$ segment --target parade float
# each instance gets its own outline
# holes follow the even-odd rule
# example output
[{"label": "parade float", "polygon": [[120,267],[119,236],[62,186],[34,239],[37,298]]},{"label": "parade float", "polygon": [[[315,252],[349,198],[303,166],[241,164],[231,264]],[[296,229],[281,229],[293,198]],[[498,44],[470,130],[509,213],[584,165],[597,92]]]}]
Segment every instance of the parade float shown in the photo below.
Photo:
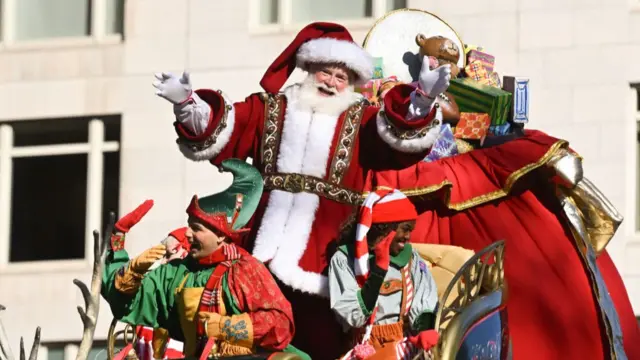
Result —
[{"label": "parade float", "polygon": [[[482,47],[465,44],[458,34],[444,21],[426,10],[402,9],[387,14],[376,22],[365,38],[363,46],[373,57],[376,65],[373,79],[357,89],[369,104],[380,106],[384,97],[393,86],[400,84],[415,84],[422,61],[426,56],[432,69],[445,65],[451,66],[452,78],[448,90],[437,98],[437,102],[443,113],[443,125],[433,148],[422,162],[429,163],[505,143],[522,135],[529,118],[529,79],[516,76],[499,76],[497,59]],[[490,245],[472,250],[455,245],[421,243],[413,245],[428,264],[437,284],[439,301],[435,323],[439,336],[438,344],[429,351],[417,354],[415,359],[462,360],[507,359],[512,357],[512,343],[507,316],[509,294],[505,273],[505,259],[509,259],[509,245],[502,239],[496,237]],[[547,165],[555,170],[563,185],[557,188],[566,219],[586,267],[597,274],[596,257],[601,254],[622,221],[622,217],[598,190],[582,175],[578,157],[566,151],[536,167]],[[149,329],[113,319],[108,336],[108,359],[151,359]],[[106,245],[96,236],[94,276],[90,290],[80,284],[89,312],[80,311],[86,329],[78,359],[86,359],[92,340],[98,308],[99,278]],[[297,359],[295,355],[287,353],[268,353],[225,358],[244,359]],[[455,207],[450,192],[440,198],[457,212],[471,209],[472,205]],[[515,180],[506,180],[508,186],[493,193],[491,200],[506,196]],[[204,354],[200,359],[223,358],[214,354]],[[393,184],[393,177],[383,174],[380,179]],[[12,360],[3,344],[4,359]],[[179,353],[181,346],[174,341],[175,350]],[[596,287],[602,291],[602,281]],[[415,194],[420,198],[427,193]]]}]

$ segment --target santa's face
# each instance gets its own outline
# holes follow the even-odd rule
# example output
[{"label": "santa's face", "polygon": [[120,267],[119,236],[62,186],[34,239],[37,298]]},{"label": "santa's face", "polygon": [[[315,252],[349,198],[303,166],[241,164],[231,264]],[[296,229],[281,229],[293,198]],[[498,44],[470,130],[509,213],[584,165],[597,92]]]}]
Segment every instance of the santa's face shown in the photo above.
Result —
[{"label": "santa's face", "polygon": [[336,65],[329,65],[315,64],[310,67],[308,75],[301,84],[300,92],[297,98],[297,106],[301,109],[331,115],[337,115],[344,111],[362,96],[354,92],[353,87],[353,83],[354,75],[344,67]]},{"label": "santa's face", "polygon": [[342,92],[349,87],[351,83],[348,69],[341,66],[331,65],[317,65],[311,70],[317,87],[318,93],[321,96],[329,97],[334,96]]}]

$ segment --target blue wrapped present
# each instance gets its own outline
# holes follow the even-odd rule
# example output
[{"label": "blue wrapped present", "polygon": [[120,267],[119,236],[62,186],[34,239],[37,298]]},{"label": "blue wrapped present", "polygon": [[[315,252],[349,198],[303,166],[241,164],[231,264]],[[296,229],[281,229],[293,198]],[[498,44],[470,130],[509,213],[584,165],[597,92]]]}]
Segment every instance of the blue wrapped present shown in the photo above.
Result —
[{"label": "blue wrapped present", "polygon": [[449,124],[442,125],[440,133],[428,155],[422,160],[426,162],[430,162],[438,160],[442,158],[453,156],[459,154],[458,150],[453,133]]}]

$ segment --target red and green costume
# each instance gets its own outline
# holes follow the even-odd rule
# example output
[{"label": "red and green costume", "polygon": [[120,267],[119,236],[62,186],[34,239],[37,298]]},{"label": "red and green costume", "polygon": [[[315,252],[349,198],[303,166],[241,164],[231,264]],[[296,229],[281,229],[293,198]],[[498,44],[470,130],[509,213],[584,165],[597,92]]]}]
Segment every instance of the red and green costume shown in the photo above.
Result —
[{"label": "red and green costume", "polygon": [[[226,244],[204,259],[197,260],[188,255],[185,259],[172,261],[142,276],[132,274],[128,267],[130,258],[124,249],[112,249],[108,252],[102,286],[102,295],[109,303],[114,316],[121,321],[132,324],[167,329],[171,338],[185,342],[184,352],[186,356],[199,356],[205,343],[216,345],[210,352],[221,355],[235,355],[290,350],[289,344],[294,334],[293,314],[290,306],[265,266],[246,252],[232,244]],[[254,211],[262,191],[262,181],[259,173],[245,162],[233,159],[223,162],[222,168],[233,173],[234,181],[231,187],[224,192],[201,199],[194,197],[187,211],[190,216],[217,230],[232,239],[239,237],[242,229]],[[214,314],[220,318],[218,327],[204,326],[197,317],[204,312]]]}]

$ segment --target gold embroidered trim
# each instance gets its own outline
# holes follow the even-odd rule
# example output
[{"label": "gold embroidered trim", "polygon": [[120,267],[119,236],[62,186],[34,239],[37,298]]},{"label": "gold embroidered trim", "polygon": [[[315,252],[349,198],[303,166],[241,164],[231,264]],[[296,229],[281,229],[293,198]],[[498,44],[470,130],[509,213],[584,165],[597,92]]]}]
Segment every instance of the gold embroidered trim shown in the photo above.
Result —
[{"label": "gold embroidered trim", "polygon": [[277,173],[263,176],[264,185],[267,190],[278,190],[293,193],[298,193],[303,192],[312,193],[337,202],[352,205],[359,205],[364,200],[360,192],[350,190],[316,177],[295,173]]},{"label": "gold embroidered trim", "polygon": [[275,171],[279,144],[280,142],[282,122],[280,118],[283,102],[283,94],[275,94],[262,93],[261,97],[265,104],[264,127],[261,146],[262,162],[264,168],[263,173],[271,173]]},{"label": "gold embroidered trim", "polygon": [[345,173],[348,169],[353,155],[353,147],[356,141],[365,107],[363,102],[358,102],[358,103],[350,107],[345,116],[345,119],[342,126],[338,143],[334,154],[329,177],[332,184],[340,184]]},{"label": "gold embroidered trim", "polygon": [[[427,126],[421,128],[408,130],[402,130],[396,127],[392,121],[388,117],[383,109],[378,113],[382,116],[386,123],[386,127],[389,132],[395,137],[402,140],[409,140],[422,138],[427,135],[428,132],[436,126],[440,125],[441,121],[435,117]],[[436,103],[436,108],[438,105]]]},{"label": "gold embroidered trim", "polygon": [[[218,125],[211,136],[200,142],[192,142],[183,138],[178,138],[177,141],[178,143],[188,147],[192,152],[197,152],[202,151],[214,145],[215,145],[220,134],[227,126],[228,113],[233,107],[225,102],[227,101],[223,99],[225,104],[224,109],[224,113]],[[221,97],[223,93],[219,90],[215,90]]]},{"label": "gold embroidered trim", "polygon": [[[445,180],[439,184],[431,185],[424,187],[409,189],[399,189],[406,195],[410,197],[417,196],[423,196],[428,195],[441,189],[447,187],[444,200],[444,204],[450,209],[459,211],[474,207],[500,198],[506,196],[511,190],[514,184],[525,175],[536,169],[546,165],[555,154],[562,149],[568,146],[568,142],[563,140],[558,140],[538,161],[526,165],[510,174],[507,179],[503,188],[484,194],[480,195],[458,203],[450,203],[450,189],[453,185],[449,180]],[[388,187],[381,186],[376,189],[384,189]]]}]

